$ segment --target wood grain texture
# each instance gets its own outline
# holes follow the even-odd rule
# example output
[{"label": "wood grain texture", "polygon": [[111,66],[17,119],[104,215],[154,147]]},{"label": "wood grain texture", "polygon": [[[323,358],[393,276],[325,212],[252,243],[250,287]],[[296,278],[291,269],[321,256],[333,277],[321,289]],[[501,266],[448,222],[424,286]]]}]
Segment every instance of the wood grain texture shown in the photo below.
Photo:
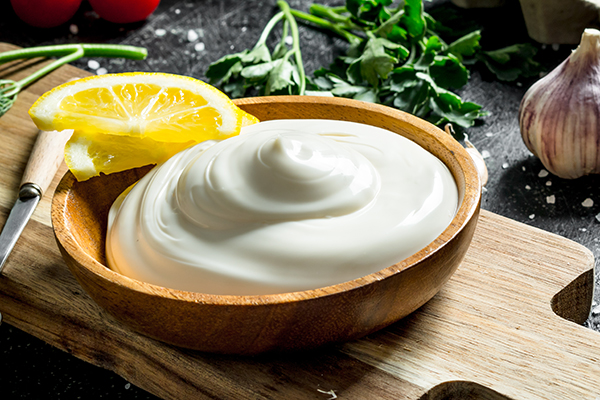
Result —
[{"label": "wood grain texture", "polygon": [[[217,356],[179,349],[136,334],[115,320],[91,300],[68,270],[55,243],[49,217],[50,194],[59,180],[57,176],[12,253],[0,278],[0,309],[6,322],[90,363],[113,370],[135,384],[165,399],[255,399],[259,398],[324,399],[331,390],[341,399],[496,399],[593,400],[600,394],[597,378],[600,374],[600,335],[558,315],[552,309],[580,323],[589,310],[592,287],[593,258],[587,249],[566,239],[482,210],[472,245],[458,270],[437,295],[416,312],[387,328],[360,340],[300,354],[256,357]],[[0,169],[0,226],[4,222],[17,194],[20,180],[37,131],[26,115],[27,110],[40,93],[82,72],[70,67],[64,67],[22,94],[14,108],[0,119]]]}]

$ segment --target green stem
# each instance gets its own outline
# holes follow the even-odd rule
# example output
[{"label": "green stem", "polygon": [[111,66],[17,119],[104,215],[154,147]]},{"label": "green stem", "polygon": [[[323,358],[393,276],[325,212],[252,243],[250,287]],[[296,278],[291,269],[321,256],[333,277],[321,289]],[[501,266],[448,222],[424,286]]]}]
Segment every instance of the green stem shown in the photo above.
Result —
[{"label": "green stem", "polygon": [[361,42],[362,38],[349,32],[345,30],[339,26],[329,21],[311,14],[306,13],[298,10],[292,9],[291,14],[296,17],[316,25],[322,28],[327,29],[337,34],[343,38],[351,44],[357,44]]},{"label": "green stem", "polygon": [[144,48],[124,45],[98,44],[66,44],[62,45],[43,46],[14,50],[0,53],[0,64],[11,61],[20,59],[42,57],[60,57],[74,53],[79,49],[82,49],[84,53],[83,56],[90,57],[119,57],[133,59],[145,59],[148,51]]},{"label": "green stem", "polygon": [[84,49],[80,47],[80,48],[71,53],[64,56],[60,58],[38,70],[32,74],[21,80],[16,83],[15,90],[20,91],[22,88],[27,86],[43,76],[65,64],[76,60],[82,57],[85,53]]},{"label": "green stem", "polygon": [[398,23],[404,14],[405,13],[404,9],[400,9],[400,10],[393,14],[388,20],[383,23],[377,28],[372,31],[376,36],[386,36],[392,29],[394,25]]},{"label": "green stem", "polygon": [[266,43],[268,37],[273,29],[277,24],[278,22],[282,20],[284,16],[284,12],[280,12],[271,18],[271,19],[267,24],[264,29],[261,35],[255,45],[255,48]]},{"label": "green stem", "polygon": [[413,43],[410,50],[409,57],[405,62],[404,65],[412,65],[416,57],[416,45]]},{"label": "green stem", "polygon": [[[341,15],[332,8],[324,5],[315,3],[310,6],[309,10],[310,14],[327,19],[334,22],[341,23],[350,23],[351,21],[349,16]],[[346,7],[343,7],[343,10],[347,12]]]},{"label": "green stem", "polygon": [[331,7],[331,10],[334,12],[339,13],[348,12],[346,6],[338,6],[336,7]]},{"label": "green stem", "polygon": [[295,58],[299,74],[300,86],[299,95],[304,95],[306,83],[305,71],[303,66],[303,62],[301,54],[299,33],[295,18],[293,16],[290,8],[288,4],[283,0],[279,0],[277,3],[279,7],[285,15],[286,19],[289,24],[292,36],[293,42],[293,50],[295,54]]}]

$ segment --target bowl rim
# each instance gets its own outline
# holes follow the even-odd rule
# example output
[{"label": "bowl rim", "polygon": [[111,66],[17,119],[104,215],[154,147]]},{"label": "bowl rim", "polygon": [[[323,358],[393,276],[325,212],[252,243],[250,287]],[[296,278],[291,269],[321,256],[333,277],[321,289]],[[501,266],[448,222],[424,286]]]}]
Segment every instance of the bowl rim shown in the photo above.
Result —
[{"label": "bowl rim", "polygon": [[101,278],[128,289],[148,295],[174,300],[210,305],[231,306],[254,306],[284,304],[330,296],[357,289],[385,279],[410,268],[429,258],[449,244],[478,213],[482,192],[481,180],[473,160],[464,147],[450,135],[427,121],[402,111],[387,106],[350,99],[318,96],[269,96],[238,99],[233,101],[237,106],[252,105],[266,105],[275,103],[336,105],[385,114],[413,126],[418,130],[424,131],[449,151],[460,166],[464,180],[465,192],[455,215],[448,227],[435,239],[425,247],[412,255],[390,266],[356,279],[324,287],[302,291],[260,295],[219,295],[173,289],[133,279],[114,271],[86,253],[69,230],[65,212],[68,196],[76,179],[70,171],[66,172],[55,191],[52,201],[52,222],[56,238],[65,251],[82,267]]}]

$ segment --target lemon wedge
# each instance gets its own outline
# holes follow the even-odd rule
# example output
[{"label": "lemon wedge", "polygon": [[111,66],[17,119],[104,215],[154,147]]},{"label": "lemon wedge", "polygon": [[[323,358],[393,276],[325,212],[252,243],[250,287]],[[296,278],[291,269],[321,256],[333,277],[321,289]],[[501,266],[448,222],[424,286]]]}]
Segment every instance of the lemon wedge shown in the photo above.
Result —
[{"label": "lemon wedge", "polygon": [[176,153],[194,144],[211,139],[221,140],[239,134],[241,127],[258,122],[256,118],[240,109],[224,94],[214,87],[194,78],[164,73],[124,73],[93,76],[65,83],[42,95],[30,108],[29,115],[40,130],[57,130],[74,129],[74,134],[65,147],[65,161],[78,180],[85,180],[102,173],[106,174],[164,161]]}]

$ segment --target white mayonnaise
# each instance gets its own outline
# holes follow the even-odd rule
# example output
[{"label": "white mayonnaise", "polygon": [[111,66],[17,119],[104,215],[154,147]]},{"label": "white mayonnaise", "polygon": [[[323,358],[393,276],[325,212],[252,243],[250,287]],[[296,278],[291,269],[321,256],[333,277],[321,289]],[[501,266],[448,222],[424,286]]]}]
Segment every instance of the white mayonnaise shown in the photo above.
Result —
[{"label": "white mayonnaise", "polygon": [[107,260],[111,268],[131,278],[170,288],[211,294],[238,295],[272,294],[324,287],[358,278],[390,266],[415,253],[433,241],[450,223],[456,212],[458,199],[457,188],[450,172],[440,160],[413,142],[389,131],[357,123],[323,120],[275,120],[245,127],[241,135],[218,142],[205,142],[178,154],[154,169],[117,199],[110,212],[107,242]]}]

